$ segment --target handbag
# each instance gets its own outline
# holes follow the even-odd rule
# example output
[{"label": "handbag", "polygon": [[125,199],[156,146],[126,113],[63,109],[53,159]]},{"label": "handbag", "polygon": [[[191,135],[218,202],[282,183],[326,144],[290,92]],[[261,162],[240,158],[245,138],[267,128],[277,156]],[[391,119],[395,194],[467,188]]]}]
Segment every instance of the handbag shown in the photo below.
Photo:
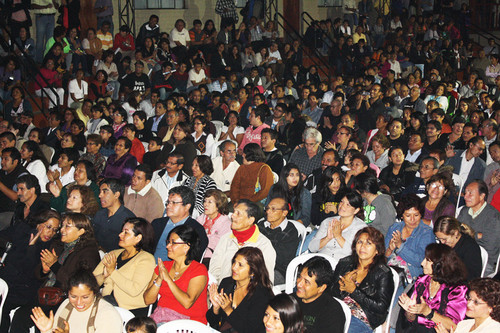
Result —
[{"label": "handbag", "polygon": [[38,300],[40,305],[55,306],[59,305],[66,298],[66,294],[61,288],[55,287],[43,287],[38,289]]}]

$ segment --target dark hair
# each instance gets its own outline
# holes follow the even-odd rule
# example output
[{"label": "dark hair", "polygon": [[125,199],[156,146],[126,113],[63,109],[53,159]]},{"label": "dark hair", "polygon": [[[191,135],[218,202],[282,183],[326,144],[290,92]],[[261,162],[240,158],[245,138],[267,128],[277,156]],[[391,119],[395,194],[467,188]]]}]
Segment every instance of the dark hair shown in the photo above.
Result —
[{"label": "dark hair", "polygon": [[234,263],[235,259],[240,255],[244,257],[248,264],[250,269],[249,268],[250,281],[247,288],[249,297],[252,296],[257,286],[261,286],[267,289],[272,293],[272,285],[269,276],[268,270],[266,266],[262,251],[256,247],[248,246],[250,247],[244,247],[239,249],[232,258],[232,262]]},{"label": "dark hair", "polygon": [[343,193],[347,187],[346,187],[344,175],[337,167],[329,166],[322,172],[319,189],[317,192],[320,196],[323,203],[327,201],[331,194],[329,187],[333,181],[333,176],[338,173],[340,180],[340,185],[339,189],[335,195],[335,201],[338,202],[342,197]]},{"label": "dark hair", "polygon": [[124,142],[125,149],[126,149],[130,150],[132,146],[132,141],[128,139],[128,138],[124,136],[120,136],[117,140],[116,143],[121,140]]},{"label": "dark hair", "polygon": [[255,203],[247,199],[240,199],[236,204],[235,206],[240,204],[244,204],[246,207],[246,213],[249,218],[253,217],[254,219],[254,224],[255,222],[256,224],[260,217],[261,212],[259,206]]},{"label": "dark hair", "polygon": [[424,214],[424,207],[422,203],[422,199],[415,194],[413,193],[409,193],[411,194],[403,195],[401,198],[397,207],[397,213],[399,218],[402,219],[404,212],[412,208],[414,208],[418,210],[422,216],[423,218]]},{"label": "dark hair", "polygon": [[21,156],[19,151],[14,147],[7,147],[2,150],[2,154],[5,153],[10,153],[10,157],[12,160],[13,161],[17,160],[18,162],[18,166],[21,161]]},{"label": "dark hair", "polygon": [[87,176],[87,179],[94,181],[97,179],[96,175],[96,171],[92,162],[89,162],[91,161],[81,159],[76,163],[75,167],[81,164],[85,167]]},{"label": "dark hair", "polygon": [[450,286],[453,286],[461,284],[466,280],[467,270],[464,263],[456,253],[455,250],[445,244],[432,243],[425,248],[425,258],[432,262],[432,276],[433,280],[442,284],[444,283]]},{"label": "dark hair", "polygon": [[113,193],[119,192],[119,199],[122,204],[123,202],[123,198],[125,187],[123,183],[118,179],[112,178],[106,178],[101,182],[101,186],[105,184],[108,185],[108,186]]},{"label": "dark hair", "polygon": [[384,235],[380,231],[373,227],[365,227],[362,229],[358,230],[351,245],[352,255],[352,259],[356,266],[358,263],[359,259],[358,255],[356,251],[356,245],[358,241],[362,234],[367,234],[369,239],[375,246],[377,252],[373,260],[368,269],[370,269],[379,265],[383,265],[386,263],[385,254],[385,248]]},{"label": "dark hair", "polygon": [[75,190],[79,192],[81,197],[82,202],[82,206],[81,213],[91,217],[95,215],[100,208],[99,202],[97,200],[93,191],[88,186],[82,185],[72,185],[68,186],[67,193],[68,197]]},{"label": "dark hair", "polygon": [[303,333],[304,331],[303,315],[299,304],[297,300],[292,296],[284,293],[277,295],[269,301],[268,306],[278,313],[281,321],[284,328],[284,333]]},{"label": "dark hair", "polygon": [[75,148],[66,148],[62,149],[61,155],[63,154],[67,156],[68,160],[73,162],[72,165],[75,165],[78,160],[80,156],[80,155],[77,149]]},{"label": "dark hair", "polygon": [[278,132],[275,130],[270,128],[266,128],[261,131],[261,135],[266,133],[270,135],[271,140],[278,140]]},{"label": "dark hair", "polygon": [[132,231],[134,232],[134,236],[142,235],[142,239],[134,246],[138,251],[143,250],[153,254],[155,250],[155,245],[154,230],[152,226],[148,221],[143,218],[137,217],[131,217],[126,219],[122,226],[123,227],[126,223],[130,223],[133,227]]},{"label": "dark hair", "polygon": [[245,154],[245,159],[248,161],[261,162],[265,162],[266,158],[264,152],[263,152],[261,147],[256,143],[249,143],[244,146],[243,151],[244,156]]},{"label": "dark hair", "polygon": [[38,197],[40,195],[41,191],[40,185],[37,177],[33,175],[29,174],[25,174],[17,178],[15,184],[18,185],[23,183],[26,187],[29,190],[33,188],[35,188],[35,193]]},{"label": "dark hair", "polygon": [[150,166],[146,164],[140,164],[134,169],[137,171],[139,171],[145,173],[145,176],[146,180],[151,180],[152,178],[152,173],[153,173]]},{"label": "dark hair", "polygon": [[[4,132],[0,134],[0,138],[7,138],[7,140],[11,142],[16,140],[16,135],[9,131],[6,132]],[[10,125],[11,125],[10,121],[9,124]]]},{"label": "dark hair", "polygon": [[[176,124],[176,128],[177,127],[184,132],[186,136],[184,140],[188,140],[192,141],[191,131],[191,127],[189,123],[187,122],[180,122]],[[173,139],[173,136],[172,137]]]},{"label": "dark hair", "polygon": [[215,199],[215,202],[217,209],[218,212],[223,215],[227,215],[229,212],[228,202],[228,198],[226,194],[220,190],[218,189],[211,189],[205,192],[205,199],[212,197]]},{"label": "dark hair", "polygon": [[37,225],[42,224],[46,222],[50,219],[53,218],[58,220],[61,221],[61,215],[56,211],[51,209],[47,209],[43,211],[42,211],[35,215],[33,219],[36,224]]},{"label": "dark hair", "polygon": [[212,174],[214,170],[211,158],[209,156],[203,155],[199,155],[195,158],[197,161],[201,172],[202,172],[206,175],[210,175]]},{"label": "dark hair", "polygon": [[484,180],[480,179],[476,179],[472,181],[469,185],[474,183],[477,184],[478,188],[478,191],[480,195],[483,194],[485,195],[485,200],[487,200],[489,193],[488,187]]},{"label": "dark hair", "polygon": [[147,115],[144,111],[140,110],[139,111],[135,111],[133,114],[133,117],[137,116],[140,120],[145,121],[147,120]]},{"label": "dark hair", "polygon": [[49,164],[38,144],[34,141],[29,140],[29,141],[24,142],[23,144],[26,148],[28,151],[33,152],[33,155],[31,156],[30,163],[39,160],[44,164],[45,168],[49,168]]},{"label": "dark hair", "polygon": [[199,258],[200,254],[199,255],[200,249],[200,242],[198,234],[195,229],[190,226],[186,225],[181,225],[172,229],[169,233],[167,238],[167,242],[170,237],[173,233],[177,234],[182,241],[186,243],[190,247],[186,255],[185,264],[187,265],[193,260]]},{"label": "dark hair", "polygon": [[155,321],[149,317],[134,317],[128,321],[125,328],[126,328],[126,332],[128,332],[133,333],[138,331],[139,329],[144,330],[145,333],[156,333],[157,331],[157,325]]},{"label": "dark hair", "polygon": [[70,293],[71,289],[80,285],[84,285],[88,287],[92,291],[96,297],[96,300],[98,300],[100,296],[100,287],[92,271],[88,268],[84,269],[79,269],[73,274],[69,277],[67,285],[67,292]]},{"label": "dark hair", "polygon": [[[74,224],[77,229],[83,229],[84,233],[80,236],[79,240],[76,245],[74,251],[76,252],[90,245],[91,244],[97,246],[97,242],[94,235],[94,230],[90,220],[85,214],[81,213],[65,213],[63,216],[63,221],[68,220]],[[84,267],[89,265],[85,260],[79,264],[83,267],[90,269],[94,267]]]},{"label": "dark hair", "polygon": [[[301,195],[303,191],[303,182],[300,170],[298,166],[292,162],[285,165],[282,169],[280,173],[279,179],[277,183],[273,185],[268,195],[269,201],[275,198],[280,198],[284,199],[286,203],[292,206],[288,208],[290,218],[296,218],[295,214],[300,211],[302,206],[301,201]],[[293,169],[297,170],[299,174],[299,180],[297,186],[291,189],[287,182],[287,178],[290,174]]]},{"label": "dark hair", "polygon": [[224,125],[229,126],[229,116],[232,115],[236,116],[237,120],[237,126],[240,126],[240,118],[238,112],[234,111],[229,111],[224,120]]},{"label": "dark hair", "polygon": [[258,105],[255,109],[253,109],[255,117],[259,117],[262,123],[263,122],[264,122],[266,117],[270,114],[269,107],[267,104],[260,104],[262,105]]},{"label": "dark hair", "polygon": [[360,193],[361,194],[365,193],[376,194],[380,189],[377,178],[374,176],[369,174],[363,173],[362,173],[354,177],[354,189]]},{"label": "dark hair", "polygon": [[332,267],[330,263],[326,258],[317,256],[310,259],[306,261],[306,262],[299,266],[298,272],[299,276],[303,270],[307,269],[308,276],[311,277],[315,276],[315,280],[318,287],[325,285],[327,286],[326,290],[328,290],[332,283],[333,271]]},{"label": "dark hair", "polygon": [[[433,212],[432,216],[432,220],[434,221],[443,214],[446,207],[451,204],[448,198],[450,194],[453,189],[453,183],[451,179],[447,173],[437,173],[429,178],[426,184],[426,192],[429,193],[428,189],[432,183],[440,182],[445,188],[445,192],[443,196],[437,205]],[[422,203],[424,206],[429,199],[429,195],[427,194]]]},{"label": "dark hair", "polygon": [[360,194],[357,192],[351,189],[347,189],[343,194],[342,200],[345,196],[349,202],[350,205],[354,208],[358,208],[359,210],[356,216],[362,220],[364,220],[363,200]]},{"label": "dark hair", "polygon": [[191,206],[189,213],[192,214],[194,208],[195,202],[195,197],[194,193],[189,187],[183,186],[178,186],[173,188],[169,191],[169,195],[176,194],[180,196],[184,206],[188,204],[192,205]]},{"label": "dark hair", "polygon": [[472,291],[476,293],[478,298],[487,303],[488,306],[492,308],[490,315],[492,319],[498,322],[500,321],[500,281],[492,278],[479,278],[473,280],[469,282],[468,286],[468,290],[469,296]]}]

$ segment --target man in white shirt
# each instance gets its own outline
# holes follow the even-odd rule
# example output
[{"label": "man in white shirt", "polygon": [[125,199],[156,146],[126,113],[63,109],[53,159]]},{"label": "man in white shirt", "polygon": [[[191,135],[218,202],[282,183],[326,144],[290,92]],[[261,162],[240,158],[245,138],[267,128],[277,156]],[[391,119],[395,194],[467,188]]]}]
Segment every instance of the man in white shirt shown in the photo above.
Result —
[{"label": "man in white shirt", "polygon": [[272,68],[274,73],[276,73],[276,77],[278,78],[283,77],[284,70],[285,66],[282,60],[282,59],[281,55],[278,49],[278,44],[274,42],[273,42],[269,48],[269,58],[270,60],[268,64]]},{"label": "man in white shirt", "polygon": [[446,165],[451,165],[454,169],[454,173],[459,175],[465,183],[464,186],[466,186],[474,180],[483,178],[486,166],[486,163],[479,157],[485,149],[485,143],[483,137],[476,136],[469,140],[468,145],[468,149],[462,152],[457,154],[446,162]]},{"label": "man in white shirt", "polygon": [[152,90],[150,99],[144,99],[140,104],[140,110],[142,110],[146,113],[147,117],[148,118],[153,117],[155,114],[156,103],[158,102],[159,98],[159,91],[157,90]]},{"label": "man in white shirt", "polygon": [[212,160],[214,171],[210,176],[215,182],[218,188],[222,191],[227,194],[229,193],[232,181],[236,172],[239,167],[239,163],[235,161],[236,153],[236,146],[232,140],[226,140],[220,144],[219,148],[220,152],[220,156],[213,159]]},{"label": "man in white shirt", "polygon": [[194,89],[195,89],[201,84],[208,84],[211,82],[210,81],[207,77],[204,70],[202,68],[202,64],[201,60],[196,60],[194,64],[194,68],[191,69],[188,74],[187,92],[189,92]]},{"label": "man in white shirt", "polygon": [[187,51],[187,47],[190,45],[191,41],[190,36],[188,31],[185,27],[185,21],[181,19],[178,19],[175,24],[175,28],[171,30],[170,37],[170,47],[174,55],[180,60],[184,59],[186,55]]},{"label": "man in white shirt", "polygon": [[182,170],[184,166],[184,157],[179,153],[173,153],[168,156],[165,168],[154,172],[151,180],[152,186],[158,193],[162,199],[162,202],[165,203],[168,198],[170,189],[181,185],[190,177]]}]

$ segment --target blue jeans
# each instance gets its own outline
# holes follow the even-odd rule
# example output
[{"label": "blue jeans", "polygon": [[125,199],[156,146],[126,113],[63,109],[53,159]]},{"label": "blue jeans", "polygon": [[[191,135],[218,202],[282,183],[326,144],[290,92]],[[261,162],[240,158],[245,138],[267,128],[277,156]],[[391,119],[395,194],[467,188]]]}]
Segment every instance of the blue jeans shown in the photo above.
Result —
[{"label": "blue jeans", "polygon": [[353,316],[352,315],[348,333],[372,333],[373,331],[373,329],[372,329],[359,319]]},{"label": "blue jeans", "polygon": [[43,15],[37,14],[36,17],[36,61],[40,63],[43,59],[43,53],[45,49],[45,46],[48,40],[53,36],[53,32],[55,25],[55,14],[47,15]]}]

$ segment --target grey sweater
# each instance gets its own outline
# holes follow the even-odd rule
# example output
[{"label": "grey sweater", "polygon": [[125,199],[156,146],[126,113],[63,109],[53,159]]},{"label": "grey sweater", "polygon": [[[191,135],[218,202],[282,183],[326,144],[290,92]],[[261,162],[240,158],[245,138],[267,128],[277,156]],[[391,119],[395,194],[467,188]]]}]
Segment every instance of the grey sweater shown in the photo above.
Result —
[{"label": "grey sweater", "polygon": [[[468,207],[463,207],[458,217],[459,221],[468,225],[474,230],[476,234],[475,239],[479,245],[483,247],[488,253],[488,262],[485,274],[488,275],[494,272],[497,259],[500,253],[500,213],[494,207],[489,204],[488,203],[481,213],[474,219],[470,216]],[[479,233],[482,234],[480,238],[476,235]]]},{"label": "grey sweater", "polygon": [[373,227],[380,231],[384,235],[386,235],[389,228],[395,222],[396,218],[396,211],[391,199],[389,195],[380,193],[372,202],[371,205],[375,208],[372,212],[368,212],[368,205],[365,200],[365,222],[367,222],[369,226]]}]

